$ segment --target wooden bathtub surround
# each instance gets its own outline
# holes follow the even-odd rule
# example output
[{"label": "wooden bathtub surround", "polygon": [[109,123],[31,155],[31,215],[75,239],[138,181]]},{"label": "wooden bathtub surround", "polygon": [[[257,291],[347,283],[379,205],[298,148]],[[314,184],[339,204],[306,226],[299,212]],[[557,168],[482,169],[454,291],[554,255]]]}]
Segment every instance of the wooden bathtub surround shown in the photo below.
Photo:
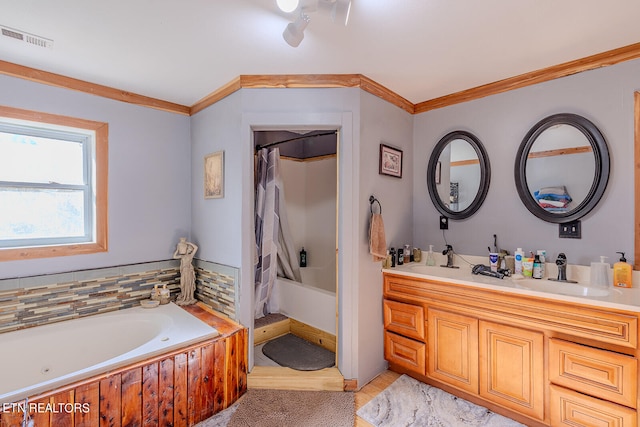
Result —
[{"label": "wooden bathtub surround", "polygon": [[[160,356],[29,398],[29,402],[35,404],[65,404],[88,405],[89,411],[30,412],[37,427],[84,426],[191,426],[228,407],[246,392],[247,342],[248,333],[245,328],[201,305],[182,307],[217,329],[221,333],[218,337]],[[22,412],[0,413],[0,427],[21,426]]]},{"label": "wooden bathtub surround", "polygon": [[434,280],[384,273],[384,316],[385,356],[392,371],[406,374],[530,426],[583,426],[636,427],[640,405],[638,369],[638,321],[639,313],[547,298],[519,295]]},{"label": "wooden bathtub surround", "polygon": [[[337,367],[327,368],[316,371],[300,371],[284,367],[260,366],[254,366],[247,378],[249,388],[278,389],[284,390],[339,391],[347,390],[352,391],[350,382],[344,379]],[[336,337],[324,331],[291,318],[282,320],[254,329],[254,345],[258,345],[283,335],[290,333],[324,348],[337,354]]]}]

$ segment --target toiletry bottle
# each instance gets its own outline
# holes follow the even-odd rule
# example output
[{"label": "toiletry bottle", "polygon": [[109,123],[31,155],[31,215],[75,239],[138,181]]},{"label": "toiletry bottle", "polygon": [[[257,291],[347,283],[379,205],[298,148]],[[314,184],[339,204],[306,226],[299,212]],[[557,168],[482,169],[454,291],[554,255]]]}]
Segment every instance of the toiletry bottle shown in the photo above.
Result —
[{"label": "toiletry bottle", "polygon": [[421,262],[422,257],[422,253],[421,249],[416,247],[417,248],[413,248],[413,260],[416,262]]},{"label": "toiletry bottle", "polygon": [[429,250],[427,256],[426,265],[429,266],[435,266],[435,258],[433,250],[433,245],[429,245]]},{"label": "toiletry bottle", "polygon": [[157,284],[156,284],[151,292],[150,299],[155,301],[160,299],[160,291]]},{"label": "toiletry bottle", "polygon": [[405,245],[404,246],[404,258],[403,262],[406,264],[410,262],[411,252],[410,247],[411,246],[407,244]]},{"label": "toiletry bottle", "polygon": [[524,257],[522,260],[522,275],[526,278],[532,278],[533,272],[533,263],[534,261],[533,254],[531,251],[531,257]]},{"label": "toiletry bottle", "polygon": [[535,279],[541,279],[542,277],[542,273],[540,255],[536,254],[534,257],[533,265],[532,276]]},{"label": "toiletry bottle", "polygon": [[600,262],[591,262],[590,267],[590,285],[596,287],[607,289],[609,286],[609,274],[610,266],[606,262],[607,256],[600,256]]},{"label": "toiletry bottle", "polygon": [[540,261],[541,277],[539,278],[545,278],[546,276],[546,250],[537,250],[537,253],[539,257]]},{"label": "toiletry bottle", "polygon": [[307,265],[307,254],[304,248],[303,246],[300,252],[300,267],[306,267]]},{"label": "toiletry bottle", "polygon": [[613,273],[613,282],[614,286],[626,288],[632,288],[632,266],[626,262],[625,253],[623,252],[615,252],[621,254],[620,260],[614,264]]},{"label": "toiletry bottle", "polygon": [[391,246],[390,253],[391,259],[391,263],[390,267],[392,268],[396,266],[396,253],[394,248],[392,247]]},{"label": "toiletry bottle", "polygon": [[404,261],[404,255],[403,248],[398,248],[397,253],[397,264],[398,266],[403,265]]},{"label": "toiletry bottle", "polygon": [[522,248],[517,248],[517,249],[514,254],[515,259],[514,268],[514,273],[517,275],[522,275],[523,273],[523,264],[522,264],[524,256],[524,252],[523,252]]},{"label": "toiletry bottle", "polygon": [[387,269],[391,267],[391,255],[389,250],[387,250],[385,259],[383,262],[383,268]]}]

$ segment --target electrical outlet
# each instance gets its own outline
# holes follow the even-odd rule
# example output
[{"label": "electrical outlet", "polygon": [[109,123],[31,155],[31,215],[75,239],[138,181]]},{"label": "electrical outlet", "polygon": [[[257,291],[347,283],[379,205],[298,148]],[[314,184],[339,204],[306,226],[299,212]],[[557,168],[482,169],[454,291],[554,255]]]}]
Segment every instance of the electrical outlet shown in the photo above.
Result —
[{"label": "electrical outlet", "polygon": [[581,239],[581,224],[580,220],[575,220],[575,221],[563,224],[559,224],[559,238],[570,238]]},{"label": "electrical outlet", "polygon": [[440,229],[443,230],[448,230],[448,218],[445,216],[440,216]]}]

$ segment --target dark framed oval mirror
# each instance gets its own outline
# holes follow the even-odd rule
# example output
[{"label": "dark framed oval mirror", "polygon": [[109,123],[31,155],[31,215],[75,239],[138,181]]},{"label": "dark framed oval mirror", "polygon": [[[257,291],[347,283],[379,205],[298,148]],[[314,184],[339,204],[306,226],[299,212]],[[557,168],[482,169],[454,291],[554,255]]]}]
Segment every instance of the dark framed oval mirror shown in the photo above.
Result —
[{"label": "dark framed oval mirror", "polygon": [[519,196],[528,210],[537,217],[545,221],[555,223],[565,223],[580,219],[595,207],[604,193],[609,178],[610,164],[609,151],[603,135],[592,122],[581,116],[568,113],[561,113],[544,118],[531,128],[524,138],[518,150],[514,170],[516,185]]},{"label": "dark framed oval mirror", "polygon": [[490,180],[490,163],[486,152],[481,142],[472,134],[465,131],[457,130],[447,134],[437,143],[430,157],[427,170],[427,182],[429,194],[436,208],[442,215],[455,220],[466,219],[475,213],[481,206],[488,191]]}]

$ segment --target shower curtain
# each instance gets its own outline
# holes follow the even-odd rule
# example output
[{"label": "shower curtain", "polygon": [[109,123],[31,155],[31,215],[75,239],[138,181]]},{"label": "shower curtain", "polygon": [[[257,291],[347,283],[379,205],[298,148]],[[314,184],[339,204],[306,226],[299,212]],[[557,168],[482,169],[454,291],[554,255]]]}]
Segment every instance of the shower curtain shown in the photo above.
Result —
[{"label": "shower curtain", "polygon": [[257,159],[255,206],[255,241],[256,245],[255,276],[255,297],[254,318],[258,319],[267,314],[267,304],[278,273],[284,277],[300,282],[300,271],[296,253],[288,223],[286,212],[283,183],[280,174],[280,157],[278,148],[263,148],[258,152]]}]

